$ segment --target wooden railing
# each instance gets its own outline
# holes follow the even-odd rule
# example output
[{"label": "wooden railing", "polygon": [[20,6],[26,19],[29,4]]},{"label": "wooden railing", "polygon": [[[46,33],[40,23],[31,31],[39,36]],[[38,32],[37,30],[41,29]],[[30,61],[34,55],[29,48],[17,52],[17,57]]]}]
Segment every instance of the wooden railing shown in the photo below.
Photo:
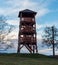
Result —
[{"label": "wooden railing", "polygon": [[35,28],[30,26],[24,26],[26,27],[22,27],[20,31],[23,32],[31,32],[29,33],[35,32]]},{"label": "wooden railing", "polygon": [[27,42],[32,43],[36,42],[36,38],[32,37],[31,38],[27,37],[21,37],[20,40],[20,42],[24,42],[29,43]]},{"label": "wooden railing", "polygon": [[29,23],[30,21],[32,23],[33,22],[34,24],[35,20],[34,18],[30,18],[26,17],[28,18],[25,17],[20,19],[21,21]]}]

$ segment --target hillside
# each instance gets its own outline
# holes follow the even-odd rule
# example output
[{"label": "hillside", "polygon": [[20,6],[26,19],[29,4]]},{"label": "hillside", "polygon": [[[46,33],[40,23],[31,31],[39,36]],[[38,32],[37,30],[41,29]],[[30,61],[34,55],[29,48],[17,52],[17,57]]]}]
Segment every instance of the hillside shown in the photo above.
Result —
[{"label": "hillside", "polygon": [[36,54],[0,54],[0,65],[58,65],[58,59],[53,58],[42,55]]}]

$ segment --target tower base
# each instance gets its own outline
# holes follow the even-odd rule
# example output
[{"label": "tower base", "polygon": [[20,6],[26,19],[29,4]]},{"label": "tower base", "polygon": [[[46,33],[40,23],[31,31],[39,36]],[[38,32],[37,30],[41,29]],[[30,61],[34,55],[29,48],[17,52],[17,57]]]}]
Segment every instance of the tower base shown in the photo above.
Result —
[{"label": "tower base", "polygon": [[25,45],[21,44],[18,46],[17,54],[18,53],[20,53],[20,50],[25,46],[27,50],[31,53],[38,53],[37,45],[31,45],[23,44]]}]

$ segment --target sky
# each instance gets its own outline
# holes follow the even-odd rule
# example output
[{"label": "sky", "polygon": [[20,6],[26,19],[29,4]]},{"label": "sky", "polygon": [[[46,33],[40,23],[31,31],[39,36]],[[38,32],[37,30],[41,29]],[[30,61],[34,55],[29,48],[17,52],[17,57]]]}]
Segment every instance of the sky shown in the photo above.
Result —
[{"label": "sky", "polygon": [[[18,28],[20,19],[18,17],[19,11],[26,9],[29,9],[34,11],[37,12],[36,19],[36,24],[37,38],[37,39],[38,44],[40,40],[41,42],[44,27],[49,26],[55,25],[58,29],[58,25],[57,27],[58,23],[58,0],[0,0],[0,15],[4,15],[7,19],[6,23],[7,22],[8,23],[16,26],[16,28],[10,35],[14,34],[15,35],[13,39],[17,39],[18,37],[18,31],[19,29]],[[42,53],[45,51],[46,52],[51,49],[48,49],[44,48],[44,51],[43,49],[41,50],[38,51]]]}]

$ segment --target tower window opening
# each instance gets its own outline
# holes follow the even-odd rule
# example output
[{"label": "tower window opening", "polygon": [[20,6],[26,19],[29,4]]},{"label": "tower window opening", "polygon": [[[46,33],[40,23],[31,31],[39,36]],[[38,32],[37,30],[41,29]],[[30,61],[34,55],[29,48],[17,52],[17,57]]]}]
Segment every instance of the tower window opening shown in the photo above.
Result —
[{"label": "tower window opening", "polygon": [[35,37],[36,37],[35,33],[34,36]]},{"label": "tower window opening", "polygon": [[23,37],[23,35],[20,36]]},{"label": "tower window opening", "polygon": [[22,26],[21,30],[25,29],[23,28]]},{"label": "tower window opening", "polygon": [[21,18],[21,21],[24,21],[24,18]]},{"label": "tower window opening", "polygon": [[35,27],[35,24],[32,26]]},{"label": "tower window opening", "polygon": [[32,18],[32,21],[34,21],[34,18]]}]

